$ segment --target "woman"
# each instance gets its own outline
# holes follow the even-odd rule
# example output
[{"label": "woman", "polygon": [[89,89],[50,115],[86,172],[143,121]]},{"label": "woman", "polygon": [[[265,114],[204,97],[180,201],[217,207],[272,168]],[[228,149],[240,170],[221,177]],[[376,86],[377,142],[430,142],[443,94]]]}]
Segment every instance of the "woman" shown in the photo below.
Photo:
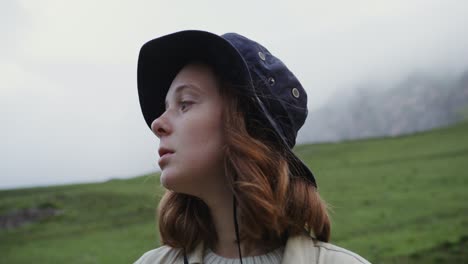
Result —
[{"label": "woman", "polygon": [[298,130],[303,124],[307,115],[307,95],[301,84],[282,62],[261,45],[240,35],[232,33],[220,36],[202,31],[182,31],[149,41],[141,48],[138,64],[138,88],[141,108],[146,122],[160,140],[159,163],[161,170],[161,183],[167,190],[159,205],[159,222],[160,236],[163,246],[144,254],[136,263],[361,263],[369,263],[356,254],[328,243],[330,236],[330,223],[325,204],[320,198],[314,176],[304,163],[292,152]]}]

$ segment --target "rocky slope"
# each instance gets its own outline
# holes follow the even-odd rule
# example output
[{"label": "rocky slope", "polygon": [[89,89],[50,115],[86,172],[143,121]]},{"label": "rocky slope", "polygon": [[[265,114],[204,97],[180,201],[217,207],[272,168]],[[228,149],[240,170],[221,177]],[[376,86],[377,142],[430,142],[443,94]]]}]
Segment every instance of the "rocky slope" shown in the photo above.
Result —
[{"label": "rocky slope", "polygon": [[336,141],[373,137],[401,135],[448,125],[458,122],[466,117],[468,110],[468,70],[454,78],[447,77],[443,78],[421,73],[411,75],[394,86],[386,89],[377,89],[381,87],[368,87],[360,89],[350,95],[336,95],[330,102],[320,109],[309,113],[308,119],[298,135],[298,142],[313,142]]}]

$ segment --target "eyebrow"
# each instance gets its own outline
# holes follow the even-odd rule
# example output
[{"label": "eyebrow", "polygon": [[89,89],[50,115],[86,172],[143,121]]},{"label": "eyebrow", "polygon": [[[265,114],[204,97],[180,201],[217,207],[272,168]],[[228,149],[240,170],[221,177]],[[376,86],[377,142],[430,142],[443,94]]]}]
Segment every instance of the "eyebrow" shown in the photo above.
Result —
[{"label": "eyebrow", "polygon": [[[195,85],[189,84],[183,84],[176,87],[174,93],[175,94],[181,93],[183,90],[188,89],[193,89],[197,91],[200,91],[199,87]],[[165,109],[167,109],[168,103],[167,97],[165,100]]]}]

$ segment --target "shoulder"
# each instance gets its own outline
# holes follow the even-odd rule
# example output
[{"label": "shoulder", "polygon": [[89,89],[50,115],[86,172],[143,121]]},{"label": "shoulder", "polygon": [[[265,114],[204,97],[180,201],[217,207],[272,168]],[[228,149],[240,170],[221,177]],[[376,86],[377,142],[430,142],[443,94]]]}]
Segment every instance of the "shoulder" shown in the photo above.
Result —
[{"label": "shoulder", "polygon": [[[285,258],[291,258],[296,260],[295,263],[305,263],[328,264],[340,263],[355,264],[371,264],[368,261],[359,255],[353,252],[329,243],[318,241],[308,236],[298,236],[290,238],[286,246]],[[294,259],[299,257],[300,259]]]},{"label": "shoulder", "polygon": [[143,254],[134,264],[147,264],[170,263],[176,263],[176,262],[182,255],[181,256],[181,251],[180,249],[176,249],[168,246],[161,246],[161,247],[151,250]]},{"label": "shoulder", "polygon": [[368,264],[371,263],[359,255],[353,252],[348,250],[332,244],[319,241],[314,241],[315,247],[319,250],[324,263],[343,263]]}]

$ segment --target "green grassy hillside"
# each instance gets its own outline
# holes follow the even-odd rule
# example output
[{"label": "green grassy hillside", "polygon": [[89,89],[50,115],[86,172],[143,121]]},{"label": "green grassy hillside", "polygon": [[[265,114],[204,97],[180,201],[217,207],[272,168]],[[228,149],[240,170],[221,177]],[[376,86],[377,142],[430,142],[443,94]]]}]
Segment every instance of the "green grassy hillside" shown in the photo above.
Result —
[{"label": "green grassy hillside", "polygon": [[[318,144],[297,146],[296,151],[312,168],[318,180],[320,192],[331,206],[333,223],[332,232],[332,242],[355,251],[375,263],[468,263],[468,122],[456,126],[403,137],[353,141],[334,144]],[[100,183],[0,191],[0,214],[4,220],[29,208],[50,208],[56,210],[56,215],[44,217],[38,221],[20,226],[0,229],[0,263],[133,263],[142,253],[159,245],[156,229],[154,209],[163,191],[159,185],[158,175],[154,174],[126,180],[116,180]]]}]

